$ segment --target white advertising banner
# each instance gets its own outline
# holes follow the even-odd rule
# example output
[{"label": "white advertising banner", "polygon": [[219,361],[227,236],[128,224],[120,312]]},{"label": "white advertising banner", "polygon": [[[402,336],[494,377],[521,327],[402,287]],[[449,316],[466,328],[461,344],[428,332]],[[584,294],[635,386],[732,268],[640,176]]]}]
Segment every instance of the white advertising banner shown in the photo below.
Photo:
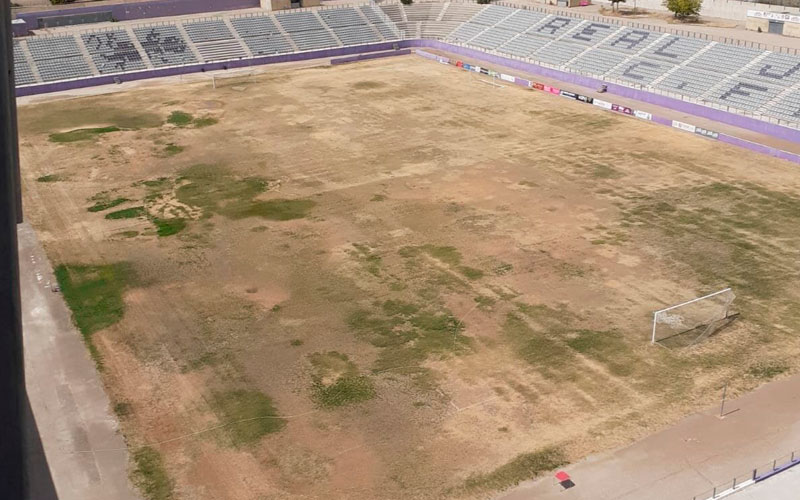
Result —
[{"label": "white advertising banner", "polygon": [[593,101],[593,104],[602,108],[610,110],[612,109],[612,103],[598,99],[595,98]]},{"label": "white advertising banner", "polygon": [[505,81],[512,82],[516,81],[515,80],[514,76],[500,73],[500,78]]},{"label": "white advertising banner", "polygon": [[674,120],[672,122],[672,126],[675,128],[694,133],[696,129],[697,128],[693,125],[686,123]]},{"label": "white advertising banner", "polygon": [[634,110],[633,114],[638,118],[646,120],[650,120],[652,119],[652,115],[650,113],[638,110]]},{"label": "white advertising banner", "polygon": [[780,21],[800,24],[800,15],[795,15],[787,13],[771,12],[760,11],[754,10],[747,10],[747,16],[749,17],[772,20],[776,21]]}]

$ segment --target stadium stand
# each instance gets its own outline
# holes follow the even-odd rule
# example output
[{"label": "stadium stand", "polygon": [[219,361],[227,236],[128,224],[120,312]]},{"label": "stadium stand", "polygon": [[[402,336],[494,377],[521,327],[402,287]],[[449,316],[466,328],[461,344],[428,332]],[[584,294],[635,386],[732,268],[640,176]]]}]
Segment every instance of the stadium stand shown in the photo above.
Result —
[{"label": "stadium stand", "polygon": [[257,16],[251,16],[231,18],[231,23],[238,35],[244,42],[254,56],[266,55],[270,55],[293,52],[294,50],[289,40],[285,37],[271,17],[261,15]]},{"label": "stadium stand", "polygon": [[22,48],[19,42],[14,41],[13,48],[15,83],[18,86],[36,83],[36,79],[27,61]]},{"label": "stadium stand", "polygon": [[145,69],[146,66],[142,57],[125,30],[111,30],[102,32],[82,33],[81,38],[97,69],[100,74],[112,74]]},{"label": "stadium stand", "polygon": [[185,40],[175,25],[161,25],[148,27],[138,27],[134,28],[135,35],[145,51],[147,56],[154,67],[176,66],[197,63],[197,59],[189,48]]},{"label": "stadium stand", "polygon": [[118,74],[149,69],[348,46],[419,37],[437,39],[597,78],[733,111],[786,120],[800,127],[800,57],[624,26],[611,19],[607,22],[501,5],[480,5],[468,1],[434,2],[418,1],[406,7],[395,0],[387,0],[379,5],[335,6],[269,14],[225,15],[149,25],[126,26],[54,36],[32,36],[14,42],[16,85],[21,86],[107,74]]}]

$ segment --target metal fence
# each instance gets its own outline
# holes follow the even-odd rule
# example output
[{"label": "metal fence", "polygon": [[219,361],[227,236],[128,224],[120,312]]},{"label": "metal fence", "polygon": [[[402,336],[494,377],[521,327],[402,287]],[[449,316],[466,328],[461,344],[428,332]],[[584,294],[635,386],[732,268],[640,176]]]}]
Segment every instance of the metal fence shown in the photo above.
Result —
[{"label": "metal fence", "polygon": [[791,452],[734,477],[729,480],[699,494],[693,496],[691,500],[709,500],[723,498],[742,488],[746,487],[764,480],[795,465],[800,464],[800,451],[793,451]]}]

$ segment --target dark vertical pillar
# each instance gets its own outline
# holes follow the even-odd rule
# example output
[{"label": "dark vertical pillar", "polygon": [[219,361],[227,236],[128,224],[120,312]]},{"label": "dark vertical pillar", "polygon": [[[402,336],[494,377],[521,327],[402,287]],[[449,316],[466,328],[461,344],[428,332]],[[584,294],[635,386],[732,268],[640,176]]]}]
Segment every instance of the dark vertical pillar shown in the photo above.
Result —
[{"label": "dark vertical pillar", "polygon": [[18,175],[16,122],[11,33],[10,2],[0,0],[0,499],[23,500],[26,495],[23,452],[23,420],[24,388],[17,239]]}]

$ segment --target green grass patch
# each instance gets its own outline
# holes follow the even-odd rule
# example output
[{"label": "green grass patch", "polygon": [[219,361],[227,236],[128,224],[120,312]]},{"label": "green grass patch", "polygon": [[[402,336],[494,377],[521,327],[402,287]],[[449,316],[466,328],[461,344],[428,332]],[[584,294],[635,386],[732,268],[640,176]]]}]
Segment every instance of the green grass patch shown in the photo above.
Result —
[{"label": "green grass patch", "polygon": [[87,209],[90,212],[97,212],[104,211],[122,204],[130,200],[126,198],[117,198],[112,200],[98,201],[93,205]]},{"label": "green grass patch", "polygon": [[64,180],[66,179],[62,176],[58,174],[49,174],[47,175],[41,176],[36,179],[36,181],[42,183],[46,183],[59,182]]},{"label": "green grass patch", "polygon": [[114,412],[119,418],[123,418],[129,416],[132,412],[132,408],[130,404],[126,402],[117,402],[113,407]]},{"label": "green grass patch", "polygon": [[181,232],[186,226],[186,220],[181,218],[166,219],[158,218],[152,218],[151,220],[156,227],[158,237],[167,237]]},{"label": "green grass patch", "polygon": [[362,338],[379,348],[380,352],[373,369],[379,371],[401,367],[417,366],[430,357],[435,356],[439,357],[466,352],[471,344],[470,339],[463,335],[464,325],[446,309],[430,303],[424,305],[391,300],[377,303],[375,309],[357,309],[348,316],[348,325]]},{"label": "green grass patch", "polygon": [[124,238],[133,238],[141,234],[137,231],[133,230],[128,230],[130,231],[123,231],[114,235]]},{"label": "green grass patch", "polygon": [[133,481],[140,489],[146,500],[169,500],[174,498],[174,483],[169,477],[164,466],[163,460],[159,452],[150,446],[146,446],[133,451],[132,456],[135,466],[132,476]]},{"label": "green grass patch", "polygon": [[129,264],[125,263],[91,266],[73,265],[59,265],[55,271],[58,282],[68,304],[72,308],[77,327],[85,334],[90,334],[117,322],[121,318],[123,310],[122,297],[122,291],[134,281],[135,276]]},{"label": "green grass patch", "polygon": [[308,357],[313,369],[312,378],[312,396],[318,406],[325,408],[334,408],[362,402],[372,399],[376,396],[376,391],[370,378],[360,374],[356,365],[344,354],[334,351],[323,353],[314,353]]},{"label": "green grass patch", "polygon": [[459,272],[470,280],[476,280],[481,278],[484,276],[484,272],[478,269],[473,268],[466,266],[459,266],[458,269]]},{"label": "green grass patch", "polygon": [[214,125],[218,123],[218,119],[211,117],[205,117],[201,118],[193,119],[192,123],[195,128],[202,128]]},{"label": "green grass patch", "polygon": [[165,156],[173,156],[183,152],[185,148],[181,146],[171,143],[169,143],[163,148],[162,153]]},{"label": "green grass patch", "polygon": [[634,367],[638,365],[637,360],[624,340],[620,332],[615,331],[576,330],[574,336],[566,341],[567,345],[575,351],[604,364],[613,375],[621,377],[629,376],[634,372]]},{"label": "green grass patch", "polygon": [[749,376],[762,380],[769,380],[788,371],[790,367],[785,364],[777,362],[760,362],[753,365],[748,368],[747,373]]},{"label": "green grass patch", "polygon": [[496,303],[496,299],[492,297],[484,295],[480,295],[474,298],[474,300],[478,308],[485,311],[491,310]]},{"label": "green grass patch", "polygon": [[271,220],[283,221],[304,218],[316,204],[313,200],[301,199],[290,199],[256,200],[255,197],[267,190],[268,180],[258,177],[238,178],[230,173],[227,169],[213,165],[195,165],[181,172],[181,179],[189,182],[180,186],[176,192],[178,199],[185,204],[201,208],[206,212],[212,212],[234,219],[253,217],[259,217]]},{"label": "green grass patch", "polygon": [[137,206],[113,212],[106,214],[105,218],[110,220],[123,219],[128,219],[142,217],[146,215],[145,207],[141,206]]},{"label": "green grass patch", "polygon": [[184,127],[192,123],[193,119],[192,115],[181,111],[174,111],[168,116],[167,122],[173,125],[180,127]]},{"label": "green grass patch", "polygon": [[558,378],[560,373],[571,368],[575,364],[574,355],[558,337],[558,332],[549,332],[545,329],[535,329],[524,320],[519,314],[513,313],[508,313],[502,327],[504,336],[509,340],[516,354],[523,360],[539,369],[542,374],[551,378]]},{"label": "green grass patch", "polygon": [[386,200],[387,198],[385,195],[381,194],[375,194],[370,200],[370,201],[375,202],[381,202]]},{"label": "green grass patch", "polygon": [[563,466],[568,463],[563,453],[559,448],[550,447],[535,452],[520,454],[512,460],[491,472],[471,476],[464,482],[464,488],[469,491],[496,491],[505,489],[516,485],[522,481],[535,478],[543,473]]},{"label": "green grass patch", "polygon": [[300,346],[304,344],[304,341],[301,339],[293,339],[290,341],[290,345],[296,347]]},{"label": "green grass patch", "polygon": [[259,441],[263,436],[280,431],[286,424],[286,420],[279,417],[271,399],[261,392],[254,390],[234,390],[213,394],[210,402],[215,412],[223,425],[234,447],[238,447],[250,445]]},{"label": "green grass patch", "polygon": [[378,276],[380,275],[382,260],[381,256],[374,252],[372,248],[365,244],[353,243],[353,250],[348,253],[361,263],[369,273]]},{"label": "green grass patch", "polygon": [[95,361],[100,365],[100,357],[91,339],[92,334],[116,323],[122,319],[125,309],[122,293],[135,282],[135,274],[130,264],[122,262],[108,265],[82,265],[62,264],[55,268],[55,275],[64,298],[72,313],[73,320],[82,334]]},{"label": "green grass patch", "polygon": [[116,126],[107,126],[109,127],[77,129],[66,132],[50,134],[49,139],[51,142],[60,143],[67,143],[90,140],[95,138],[100,135],[108,133],[121,131],[122,129]]},{"label": "green grass patch", "polygon": [[314,398],[318,405],[325,408],[334,408],[357,403],[373,399],[377,395],[371,380],[367,376],[361,375],[356,376],[346,376],[338,378],[332,385],[325,385],[321,383],[315,383],[313,389]]}]

